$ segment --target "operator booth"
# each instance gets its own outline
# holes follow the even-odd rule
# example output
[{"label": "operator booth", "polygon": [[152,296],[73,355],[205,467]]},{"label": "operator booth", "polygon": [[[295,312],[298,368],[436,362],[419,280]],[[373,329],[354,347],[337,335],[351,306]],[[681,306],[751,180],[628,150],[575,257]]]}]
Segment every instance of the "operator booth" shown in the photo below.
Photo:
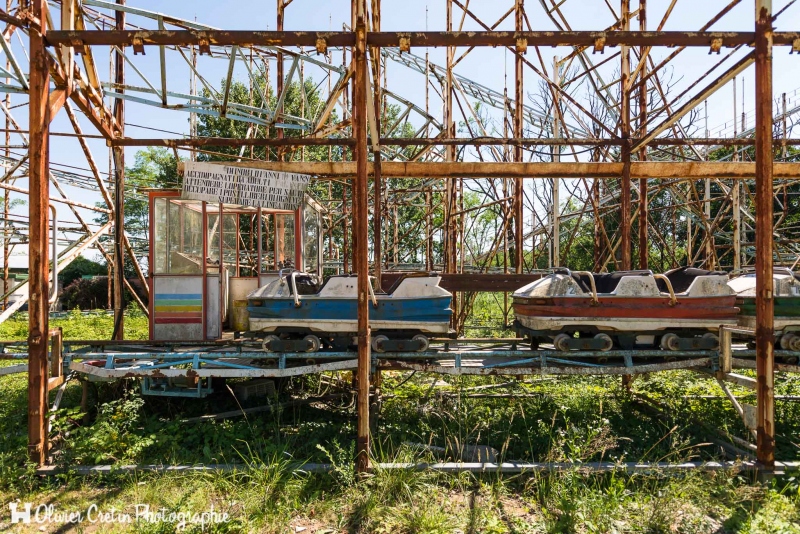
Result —
[{"label": "operator booth", "polygon": [[150,340],[212,340],[221,338],[226,327],[236,331],[247,330],[246,299],[248,294],[277,278],[281,269],[295,269],[322,275],[322,206],[305,192],[309,176],[235,167],[209,163],[185,162],[183,190],[149,190],[149,234]]}]

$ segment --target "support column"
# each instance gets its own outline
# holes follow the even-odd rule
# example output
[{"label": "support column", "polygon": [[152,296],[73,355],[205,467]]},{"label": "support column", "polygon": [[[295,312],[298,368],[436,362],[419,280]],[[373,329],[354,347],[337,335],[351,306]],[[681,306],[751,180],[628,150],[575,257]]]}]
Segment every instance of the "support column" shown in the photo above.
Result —
[{"label": "support column", "polygon": [[[283,91],[284,83],[284,57],[279,47],[276,56],[276,99],[279,99]],[[286,6],[283,0],[277,0],[276,31],[284,31],[284,11]],[[283,151],[280,147],[276,147],[277,161],[284,161]],[[284,132],[282,128],[276,128],[276,137],[281,140],[284,136]],[[282,113],[283,109],[282,103],[275,111],[276,122],[279,120],[278,115]],[[267,153],[269,153],[269,147],[267,147]],[[267,80],[267,85],[269,84],[269,80]]]},{"label": "support column", "polygon": [[[514,182],[513,207],[514,211],[514,232],[515,236],[514,249],[514,258],[515,272],[520,275],[523,271],[524,247],[523,233],[523,207],[524,191],[522,178],[516,178]],[[524,81],[522,51],[518,45],[515,57],[515,98],[514,121],[514,137],[518,139],[523,138],[523,119]],[[524,0],[515,0],[515,32],[523,32]],[[523,147],[519,145],[514,145],[514,162],[523,162]]]},{"label": "support column", "polygon": [[358,284],[358,367],[357,371],[358,385],[357,408],[357,472],[364,473],[370,469],[370,432],[369,402],[371,361],[369,315],[370,301],[369,297],[368,216],[368,188],[367,105],[366,84],[367,80],[366,47],[366,0],[356,0],[355,24],[356,42],[354,50],[354,67],[353,135],[355,139],[356,176],[353,191],[354,198],[353,209],[354,231],[356,235],[354,261]]},{"label": "support column", "polygon": [[[648,195],[648,185],[646,177],[639,180],[639,221],[638,225],[639,235],[639,269],[649,269],[649,260],[648,256],[649,250],[648,230],[649,218]],[[648,95],[646,78],[647,74],[647,61],[644,61],[640,70],[639,103],[638,126],[640,138],[647,134],[647,121]],[[639,30],[643,32],[647,31],[646,10],[646,0],[639,0]],[[644,145],[639,152],[638,157],[639,161],[647,161],[647,149]],[[640,62],[647,51],[647,47],[642,46],[639,50]]]},{"label": "support column", "polygon": [[[459,234],[459,229],[457,221],[458,203],[458,195],[459,191],[458,182],[454,179],[447,179],[445,186],[444,249],[444,273],[456,273],[458,269],[457,249]],[[453,120],[453,103],[454,99],[453,68],[455,47],[448,45],[446,53],[446,71],[444,93],[444,119],[445,137],[450,138],[455,138],[455,124]],[[460,297],[459,293],[454,293],[451,307],[453,311],[453,326],[456,330],[460,330]],[[446,26],[448,31],[453,31],[453,0],[446,0]],[[445,161],[452,162],[456,160],[456,147],[448,144],[445,148]]]},{"label": "support column", "polygon": [[[630,47],[626,45],[620,46],[621,54],[621,75],[620,80],[621,100],[620,129],[623,142],[621,149],[621,158],[623,165],[621,180],[620,210],[621,214],[621,270],[630,270],[632,266],[631,235],[631,154],[630,146],[631,123],[630,92]],[[621,0],[622,31],[630,31],[630,0]]]},{"label": "support column", "polygon": [[[113,154],[115,173],[114,223],[114,277],[113,281],[114,317],[114,324],[113,339],[118,340],[124,339],[124,316],[125,306],[124,299],[125,261],[124,206],[125,192],[124,194],[125,170],[124,147],[113,147]],[[115,54],[115,81],[117,85],[117,91],[122,92],[121,87],[125,84],[124,63],[124,56],[120,50]],[[120,138],[124,133],[124,99],[118,98],[114,101],[113,114],[120,128]],[[125,12],[118,9],[115,13],[117,30],[125,30]],[[116,0],[117,5],[124,5],[126,0]],[[124,46],[120,45],[120,49],[124,51]]]},{"label": "support column", "polygon": [[[374,210],[373,229],[374,273],[378,289],[381,287],[382,261],[382,190],[381,167],[381,153],[379,148],[375,147],[373,151],[374,181]],[[376,130],[381,133],[382,100],[381,79],[382,71],[380,47],[373,47],[372,52],[372,57],[374,68],[373,99]],[[381,32],[380,10],[381,6],[381,0],[372,0],[372,31]]]},{"label": "support column", "polygon": [[[8,215],[10,211],[10,192],[6,192],[3,201],[3,288],[5,294],[9,289],[9,256],[10,250],[9,241],[11,234],[11,229],[8,223]],[[5,154],[6,158],[10,158],[10,140],[11,124],[10,117],[6,114],[5,121]],[[5,105],[7,109],[11,109],[11,100],[10,93],[6,93],[5,98]],[[6,0],[6,12],[11,13],[12,0]],[[6,72],[11,72],[10,60],[6,59]],[[7,38],[3,37],[6,41],[7,46],[11,47],[11,35],[9,34]],[[9,302],[7,296],[3,301],[3,309],[7,309]],[[5,78],[6,85],[10,85],[11,79],[8,77]]]},{"label": "support column", "polygon": [[[632,269],[631,214],[631,120],[630,73],[630,46],[621,46],[621,67],[620,86],[621,92],[620,131],[623,142],[621,149],[621,157],[623,168],[620,185],[621,189],[620,203],[621,217],[620,223],[621,227],[621,270],[628,270]],[[621,0],[622,31],[630,31],[630,0]],[[632,375],[622,375],[622,386],[630,391],[632,380]]]},{"label": "support column", "polygon": [[31,26],[29,33],[30,43],[30,80],[29,127],[30,131],[29,160],[29,297],[28,376],[28,450],[30,460],[39,466],[45,464],[47,453],[47,404],[49,305],[48,301],[49,223],[49,90],[50,78],[44,41],[47,22],[46,0],[31,0],[30,6],[34,17],[41,21],[41,33]]},{"label": "support column", "polygon": [[[561,262],[560,247],[560,178],[552,178],[552,204],[550,217],[552,222],[551,244],[550,251],[550,267],[559,267]],[[561,115],[560,110],[560,91],[554,91],[553,122],[553,135],[555,139],[560,139],[560,119]],[[557,57],[554,57],[553,64],[553,82],[560,87],[560,65]],[[552,158],[553,162],[561,162],[561,150],[560,146],[554,145],[552,149]]]},{"label": "support column", "polygon": [[[382,285],[382,279],[381,275],[383,254],[382,253],[382,202],[381,155],[380,148],[376,146],[373,150],[374,184],[373,232],[374,266],[374,274],[376,281],[376,289],[380,289]],[[380,136],[382,113],[382,98],[381,79],[382,71],[380,47],[374,47],[371,51],[374,68],[373,99],[376,128]],[[381,384],[382,379],[380,370],[376,368],[372,374],[371,380],[373,387],[371,398],[370,416],[370,432],[377,432],[378,416],[380,406]],[[371,4],[372,16],[372,31],[379,32],[381,27],[380,14],[381,0],[372,0]],[[396,252],[398,246],[397,239],[397,222],[395,228],[394,248]],[[397,207],[395,207],[395,221],[397,221]]]},{"label": "support column", "polygon": [[[733,267],[736,271],[741,268],[741,237],[742,233],[741,228],[741,185],[738,180],[734,180],[732,186],[732,193],[733,229],[732,238],[734,259],[733,260]],[[733,123],[734,131],[733,136],[735,139],[738,135],[737,120],[737,104],[736,77],[733,78]],[[735,162],[739,160],[738,147],[733,146],[733,156],[732,160]]]},{"label": "support column", "polygon": [[757,385],[757,460],[764,468],[770,470],[774,469],[775,434],[774,421],[774,345],[773,272],[773,150],[772,69],[772,0],[756,0],[755,49],[755,109],[756,209],[756,359]]}]

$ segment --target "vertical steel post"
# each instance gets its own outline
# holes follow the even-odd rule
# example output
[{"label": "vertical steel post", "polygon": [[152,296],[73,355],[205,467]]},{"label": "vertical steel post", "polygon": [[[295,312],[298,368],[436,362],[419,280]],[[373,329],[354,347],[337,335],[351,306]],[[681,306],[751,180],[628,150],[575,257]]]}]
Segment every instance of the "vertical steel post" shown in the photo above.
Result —
[{"label": "vertical steel post", "polygon": [[[621,50],[621,64],[620,87],[621,94],[620,129],[623,144],[621,148],[621,157],[623,165],[623,170],[621,178],[621,196],[620,200],[621,216],[621,266],[623,271],[632,269],[631,216],[631,134],[630,61],[630,46],[622,45]],[[630,0],[621,0],[622,31],[630,31]],[[622,375],[622,386],[629,390],[633,379],[631,375]]]},{"label": "vertical steel post", "polygon": [[[621,180],[621,196],[620,200],[621,220],[621,263],[622,270],[630,270],[632,262],[631,239],[631,149],[630,140],[631,130],[630,83],[630,47],[626,45],[620,46],[621,54],[621,69],[620,84],[621,100],[620,127],[623,144],[621,148],[621,157],[623,165],[623,170]],[[621,0],[622,31],[630,31],[630,0]]]},{"label": "vertical steel post", "polygon": [[756,125],[755,129],[756,189],[756,365],[757,381],[757,459],[764,468],[770,470],[774,468],[775,435],[774,422],[774,320],[773,297],[773,126],[772,89],[772,0],[756,0],[755,77]]},{"label": "vertical steel post", "polygon": [[[219,309],[218,320],[219,326],[218,335],[218,339],[222,338],[225,313],[225,307],[224,274],[225,270],[224,253],[224,228],[223,203],[218,203],[218,220],[219,258],[219,275],[218,284],[219,290],[218,301]],[[295,220],[295,225],[299,224],[299,221]]]},{"label": "vertical steel post", "polygon": [[[8,222],[8,217],[10,209],[10,190],[4,195],[3,202],[3,293],[5,294],[9,289],[9,254],[10,252],[9,241],[11,234],[10,228]],[[6,158],[10,158],[10,131],[11,125],[10,116],[6,114],[5,121],[5,154]],[[6,93],[5,98],[5,105],[7,109],[11,109],[11,100],[10,93]],[[10,13],[12,4],[11,0],[6,0],[6,12]],[[11,73],[11,67],[10,62],[7,57],[6,64],[6,71]],[[11,45],[11,33],[7,37],[3,36],[10,48]],[[9,302],[7,296],[3,301],[3,309],[7,308]],[[5,83],[10,86],[10,78],[6,76]]]},{"label": "vertical steel post", "polygon": [[787,146],[786,142],[787,138],[787,99],[786,94],[784,91],[782,94],[782,133],[781,140],[782,138],[781,149],[781,158],[785,161],[787,157]]},{"label": "vertical steel post", "polygon": [[[515,178],[514,185],[513,203],[514,213],[514,231],[515,235],[514,246],[514,258],[515,272],[520,275],[523,271],[524,246],[523,235],[523,203],[524,191],[522,178]],[[523,138],[523,114],[524,84],[523,61],[521,56],[523,52],[518,43],[515,58],[515,102],[513,128],[514,137],[518,139]],[[515,0],[515,32],[523,32],[524,0]],[[514,162],[523,162],[523,147],[519,145],[514,145]]]},{"label": "vertical steel post", "polygon": [[50,78],[44,41],[47,23],[47,11],[46,0],[31,0],[32,13],[41,23],[41,32],[32,26],[29,31],[30,46],[29,115],[30,142],[29,149],[29,297],[28,374],[28,449],[30,460],[39,466],[45,464],[47,453],[47,379],[49,317],[48,288],[49,236],[49,125],[50,121],[49,92]]},{"label": "vertical steel post", "polygon": [[[648,229],[649,219],[648,184],[646,178],[640,178],[639,183],[639,269],[649,269],[649,257]],[[638,128],[640,137],[644,137],[647,132],[648,95],[646,78],[647,74],[647,63],[645,60],[640,71],[639,104]],[[647,30],[646,9],[646,0],[639,0],[639,30],[643,32]],[[645,161],[647,157],[647,149],[644,145],[640,150],[638,156],[639,161]],[[641,46],[639,56],[642,59],[647,52],[647,47]]]},{"label": "vertical steel post", "polygon": [[[376,281],[376,288],[380,289],[382,285],[381,269],[383,256],[382,249],[382,205],[381,150],[376,145],[373,150],[374,182],[374,216],[373,225],[374,273]],[[373,92],[374,113],[376,128],[380,136],[382,113],[382,99],[381,77],[382,71],[380,47],[374,47],[371,51],[375,77],[373,87]],[[370,427],[372,433],[377,430],[382,378],[380,369],[376,368],[372,374],[371,379],[372,387],[370,415]],[[381,0],[371,0],[372,31],[380,32],[381,27]],[[397,205],[394,209],[395,219],[395,234],[394,239],[395,263],[397,254],[398,243],[397,232]]]},{"label": "vertical steel post", "polygon": [[[552,206],[551,213],[552,229],[550,253],[550,267],[559,267],[561,262],[560,245],[560,178],[552,178]],[[560,131],[561,127],[560,120],[561,115],[560,110],[560,91],[554,91],[553,116],[553,135],[555,139],[560,139],[561,136]],[[554,56],[553,65],[553,82],[559,87],[561,83],[561,76],[558,58]],[[552,149],[552,158],[553,162],[561,162],[561,150],[560,146],[554,145]]]},{"label": "vertical steel post", "polygon": [[[425,224],[426,246],[426,270],[430,271],[434,270],[433,248],[432,201],[432,186],[427,186],[425,192],[426,205]],[[429,93],[430,81],[429,77],[430,67],[428,50],[426,48],[425,63],[425,114],[429,115]],[[425,128],[425,136],[430,138],[429,121]],[[427,30],[427,9],[426,7],[426,32]]]},{"label": "vertical steel post", "polygon": [[[125,274],[124,269],[125,261],[124,206],[125,195],[124,191],[125,175],[124,147],[114,147],[113,153],[115,177],[114,218],[114,273],[113,288],[114,310],[114,339],[120,340],[124,339],[124,280]],[[123,52],[124,46],[120,45],[120,50],[115,53],[115,82],[117,86],[116,90],[122,93],[125,80],[125,64]],[[123,136],[124,112],[124,100],[116,97],[113,109],[114,117],[120,129],[119,135]],[[117,30],[125,30],[125,12],[118,9],[115,13]],[[116,0],[117,5],[124,5],[126,0]]]},{"label": "vertical steel post", "polygon": [[356,176],[353,191],[354,197],[353,210],[355,242],[356,243],[354,261],[358,285],[358,367],[357,371],[358,383],[357,410],[357,472],[363,473],[369,470],[370,431],[369,402],[371,362],[369,318],[369,269],[368,236],[368,168],[367,119],[366,8],[366,0],[356,0],[355,23],[356,43],[353,51],[354,62],[353,135],[355,139]]},{"label": "vertical steel post", "polygon": [[[458,185],[454,179],[447,179],[445,186],[444,249],[444,272],[449,273],[455,273],[458,269],[457,255],[458,227],[455,213],[458,211]],[[453,103],[454,97],[453,68],[455,47],[448,46],[446,52],[446,71],[444,93],[444,119],[445,137],[450,138],[455,138],[455,124],[453,120]],[[456,330],[460,330],[460,317],[459,294],[454,293],[451,307],[453,311],[453,325]],[[453,0],[446,0],[446,26],[448,31],[453,31]],[[456,160],[456,146],[448,145],[445,149],[445,161],[452,162]]]},{"label": "vertical steel post", "polygon": [[[283,92],[284,82],[284,66],[283,61],[284,57],[279,46],[276,56],[276,99],[279,99]],[[276,25],[276,31],[284,31],[284,20],[285,0],[277,0]],[[275,121],[280,120],[279,116],[283,111],[283,103],[275,110]],[[277,161],[283,161],[283,150],[276,147]],[[281,140],[284,136],[284,132],[282,128],[276,128],[276,137]],[[269,153],[269,147],[267,147],[267,153]]]},{"label": "vertical steel post", "polygon": [[[741,184],[735,179],[732,186],[733,187],[732,196],[733,224],[733,250],[734,256],[733,267],[735,270],[741,268],[741,239],[742,235],[741,214]],[[733,85],[733,138],[738,137],[737,116],[737,100],[736,79],[734,76]],[[733,147],[732,161],[739,161],[738,147]]]},{"label": "vertical steel post", "polygon": [[343,234],[342,243],[342,259],[343,263],[342,268],[345,274],[351,271],[349,261],[351,247],[350,245],[349,238],[350,226],[348,220],[348,195],[347,191],[351,181],[345,178],[342,182],[342,209],[343,221],[342,230]]},{"label": "vertical steel post", "polygon": [[[378,288],[381,288],[382,260],[382,190],[381,167],[381,150],[376,146],[373,150],[374,180],[374,205],[373,234],[374,264],[374,273]],[[380,136],[382,115],[381,110],[382,95],[381,84],[381,74],[382,70],[380,48],[375,46],[372,50],[372,60],[374,65],[375,81],[373,85],[374,95],[373,93],[374,112],[376,128]],[[380,12],[381,6],[381,0],[371,0],[372,12],[372,31],[379,32],[381,28]]]}]

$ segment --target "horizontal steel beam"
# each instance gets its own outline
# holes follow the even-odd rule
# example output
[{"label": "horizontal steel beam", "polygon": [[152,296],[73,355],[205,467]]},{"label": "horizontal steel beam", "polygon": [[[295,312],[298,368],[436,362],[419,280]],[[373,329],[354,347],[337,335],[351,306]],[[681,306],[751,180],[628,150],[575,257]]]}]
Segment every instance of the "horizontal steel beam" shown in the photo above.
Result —
[{"label": "horizontal steel beam", "polygon": [[[692,359],[652,364],[639,364],[631,366],[621,365],[603,365],[581,364],[581,362],[573,362],[569,365],[546,361],[544,366],[535,361],[522,366],[468,366],[463,364],[459,367],[438,363],[416,363],[398,360],[384,359],[379,359],[379,367],[388,370],[402,370],[453,375],[480,375],[484,376],[517,375],[632,375],[679,369],[687,369],[710,366],[712,362],[711,358],[696,358]],[[575,353],[563,353],[563,357],[573,357]],[[539,353],[530,351],[533,360]]]},{"label": "horizontal steel beam", "polygon": [[[151,369],[147,367],[108,369],[98,367],[80,362],[71,362],[70,370],[96,377],[113,379],[149,377],[153,378],[204,377],[246,377],[250,378],[271,377],[282,377],[297,376],[331,371],[352,370],[357,368],[357,360],[347,360],[343,361],[293,367],[282,369],[258,368],[211,368],[189,369],[161,368]],[[309,359],[314,359],[313,354],[309,354]],[[276,359],[281,355],[275,354]]]},{"label": "horizontal steel beam", "polygon": [[[393,177],[440,178],[444,179],[471,178],[514,177],[535,179],[552,178],[582,178],[615,179],[621,177],[623,164],[614,162],[510,162],[506,163],[484,162],[382,162],[381,177]],[[674,179],[695,179],[714,178],[737,179],[755,179],[755,164],[747,162],[632,162],[631,167],[631,178]],[[236,166],[306,174],[319,177],[353,177],[357,168],[354,162],[250,162],[235,162]],[[774,179],[797,179],[800,175],[800,163],[774,163]],[[372,162],[368,163],[368,173],[373,174]],[[232,165],[228,162],[209,162],[220,165]],[[183,165],[179,163],[179,170],[183,170]]]},{"label": "horizontal steel beam", "polygon": [[[762,468],[758,463],[749,461],[730,461],[726,462],[683,462],[679,463],[659,462],[509,462],[498,463],[462,462],[442,463],[375,463],[377,469],[395,469],[425,471],[504,473],[563,472],[575,471],[586,472],[666,473],[695,470],[704,471],[729,471],[733,472],[756,471]],[[244,472],[263,468],[262,464],[255,463],[237,464],[226,464],[167,465],[161,464],[118,465],[66,466],[45,466],[36,470],[38,475],[53,475],[67,472],[78,475],[121,474],[136,472],[177,473],[216,472]],[[313,473],[325,472],[333,469],[332,464],[306,463],[297,463],[286,467],[291,471]],[[775,472],[783,472],[797,470],[800,466],[800,461],[775,461]]]},{"label": "horizontal steel beam", "polygon": [[[428,32],[367,32],[367,44],[371,46],[408,48],[414,47],[461,46],[465,47],[488,46],[516,47],[524,42],[526,46],[591,46],[599,49],[621,45],[655,47],[663,46],[670,47],[684,46],[705,47],[733,47],[753,44],[755,36],[754,32],[619,31],[532,31],[528,32],[494,31]],[[172,46],[284,46],[334,47],[355,46],[355,34],[351,32],[269,31],[193,30],[138,30],[70,31],[54,30],[47,33],[46,39],[48,46],[82,47],[87,45]],[[774,32],[773,45],[792,45],[800,36],[800,32]]]},{"label": "horizontal steel beam", "polygon": [[[269,138],[249,139],[212,137],[200,138],[147,138],[135,139],[131,138],[113,139],[107,143],[111,146],[153,146],[176,147],[232,146],[236,147],[249,146],[354,146],[355,142],[354,138],[340,137]],[[477,137],[473,138],[380,138],[379,142],[380,146],[494,146],[621,146],[624,142],[621,138],[611,139],[572,138],[568,139]],[[755,140],[751,138],[682,138],[677,139],[658,139],[648,142],[647,146],[751,146],[755,144]],[[800,139],[775,139],[774,146],[793,146],[800,145]]]},{"label": "horizontal steel beam", "polygon": [[[623,472],[630,473],[653,472],[676,472],[692,470],[711,471],[731,471],[736,472],[761,470],[759,463],[748,461],[726,462],[684,462],[680,463],[660,462],[534,462],[530,463],[522,462],[487,463],[474,462],[468,463],[455,462],[449,463],[378,463],[378,469],[399,469],[420,471],[501,473],[560,472],[576,471],[587,472]],[[775,471],[795,470],[800,466],[800,462],[776,462]]]}]

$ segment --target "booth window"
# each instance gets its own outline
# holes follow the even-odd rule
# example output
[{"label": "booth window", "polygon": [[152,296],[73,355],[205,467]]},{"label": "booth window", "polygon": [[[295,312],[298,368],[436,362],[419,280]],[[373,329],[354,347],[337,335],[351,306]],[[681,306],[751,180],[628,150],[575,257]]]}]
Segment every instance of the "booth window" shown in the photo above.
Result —
[{"label": "booth window", "polygon": [[275,213],[265,217],[266,232],[264,237],[265,241],[263,267],[266,272],[294,267],[295,251],[295,217],[293,213]]},{"label": "booth window", "polygon": [[202,218],[195,205],[183,203],[179,200],[164,198],[155,198],[154,229],[154,274],[202,274]]},{"label": "booth window", "polygon": [[[237,222],[237,213],[226,213],[223,211],[222,223],[223,243],[223,248],[222,253],[226,271],[232,276],[236,276],[238,231]],[[218,272],[216,267],[220,261],[220,234],[219,215],[218,208],[216,213],[208,213],[208,250],[209,262],[207,268],[209,272]],[[207,211],[211,208],[207,207]]]},{"label": "booth window", "polygon": [[320,216],[319,212],[306,202],[303,209],[304,221],[304,233],[303,237],[304,249],[304,260],[306,272],[320,274],[320,227]]}]

